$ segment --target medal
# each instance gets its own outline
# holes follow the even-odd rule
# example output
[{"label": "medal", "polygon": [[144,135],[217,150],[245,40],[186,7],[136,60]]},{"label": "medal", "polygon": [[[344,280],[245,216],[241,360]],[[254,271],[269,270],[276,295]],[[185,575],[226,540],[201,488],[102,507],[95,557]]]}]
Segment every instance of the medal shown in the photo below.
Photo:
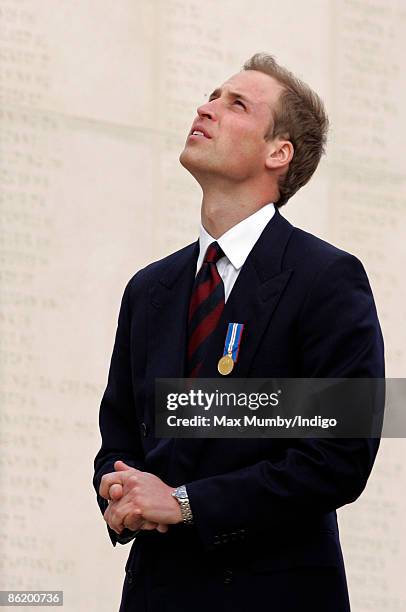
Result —
[{"label": "medal", "polygon": [[232,371],[234,366],[234,362],[231,356],[232,355],[223,355],[225,356],[221,357],[218,363],[218,370],[220,374],[224,375],[228,375]]},{"label": "medal", "polygon": [[218,362],[218,370],[220,374],[227,375],[231,373],[234,367],[235,362],[237,361],[244,324],[238,323],[229,323],[226,337],[223,355]]}]

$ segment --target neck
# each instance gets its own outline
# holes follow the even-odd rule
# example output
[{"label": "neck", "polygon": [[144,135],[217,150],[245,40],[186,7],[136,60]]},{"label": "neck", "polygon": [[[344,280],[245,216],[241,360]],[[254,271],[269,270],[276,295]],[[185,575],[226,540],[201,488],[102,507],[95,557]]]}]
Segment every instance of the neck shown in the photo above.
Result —
[{"label": "neck", "polygon": [[245,190],[240,186],[231,190],[229,185],[227,189],[211,188],[207,188],[203,189],[203,196],[201,210],[201,221],[203,226],[206,230],[213,238],[218,239],[231,228],[243,220],[256,212],[265,205],[276,200],[278,196],[276,194],[270,193],[269,186],[261,192],[256,191],[254,195],[251,189]]}]

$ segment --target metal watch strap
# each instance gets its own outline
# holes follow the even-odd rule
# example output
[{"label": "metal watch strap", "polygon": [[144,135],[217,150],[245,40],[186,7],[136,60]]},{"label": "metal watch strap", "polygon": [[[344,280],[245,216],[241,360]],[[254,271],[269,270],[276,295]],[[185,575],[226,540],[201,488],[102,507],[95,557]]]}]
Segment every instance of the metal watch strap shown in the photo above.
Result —
[{"label": "metal watch strap", "polygon": [[193,524],[193,516],[190,505],[185,485],[181,485],[181,486],[177,488],[175,492],[172,493],[172,496],[175,497],[179,504],[184,524],[189,524],[189,525]]}]

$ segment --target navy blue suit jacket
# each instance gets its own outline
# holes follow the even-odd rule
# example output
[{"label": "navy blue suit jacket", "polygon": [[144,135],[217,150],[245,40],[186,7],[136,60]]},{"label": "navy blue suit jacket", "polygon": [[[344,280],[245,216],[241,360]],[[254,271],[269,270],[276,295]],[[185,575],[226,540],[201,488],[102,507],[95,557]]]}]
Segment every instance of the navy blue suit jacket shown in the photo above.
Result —
[{"label": "navy blue suit jacket", "polygon": [[[97,491],[103,474],[111,471],[118,458],[137,468],[156,474],[171,486],[186,484],[196,524],[171,526],[167,534],[145,531],[136,536],[127,564],[121,611],[142,610],[148,605],[150,610],[216,609],[245,610],[245,606],[278,611],[303,610],[341,612],[349,610],[348,598],[335,509],[356,500],[366,485],[379,444],[377,439],[177,439],[161,443],[154,436],[154,379],[185,376],[188,306],[195,273],[199,247],[197,242],[139,271],[128,283],[123,294],[107,387],[99,409],[102,445],[95,461],[94,485]],[[384,377],[383,340],[370,287],[364,268],[357,258],[293,226],[276,211],[244,263],[213,336],[200,377],[218,377],[217,362],[223,351],[227,325],[231,320],[246,324],[238,360],[230,377]],[[126,540],[109,531],[113,543]],[[104,511],[108,503],[98,496],[99,507]],[[259,606],[265,595],[270,607]]]}]

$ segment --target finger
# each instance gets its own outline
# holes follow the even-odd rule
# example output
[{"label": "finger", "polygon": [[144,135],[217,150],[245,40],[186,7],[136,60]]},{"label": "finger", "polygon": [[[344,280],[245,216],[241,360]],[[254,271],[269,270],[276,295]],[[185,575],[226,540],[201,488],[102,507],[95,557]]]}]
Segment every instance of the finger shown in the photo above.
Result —
[{"label": "finger", "polygon": [[156,522],[148,521],[143,521],[143,522],[140,528],[142,529],[140,530],[152,530],[156,529],[158,525]]},{"label": "finger", "polygon": [[117,471],[125,471],[129,469],[135,469],[128,465],[126,463],[120,460],[119,460],[114,463],[114,469]]},{"label": "finger", "polygon": [[130,515],[127,515],[124,520],[123,525],[127,528],[133,531],[137,531],[142,529],[142,526],[145,521],[142,518],[138,517],[134,517]]},{"label": "finger", "polygon": [[[122,500],[116,501],[118,502],[112,501],[109,502],[109,506],[106,511],[104,516],[108,524],[112,529],[118,533],[121,533],[125,526],[125,520],[128,514],[128,518],[134,515],[133,511],[133,507],[129,504],[122,504]],[[135,517],[140,518],[140,514],[135,514]],[[131,526],[128,524],[129,528]]]},{"label": "finger", "polygon": [[101,481],[99,491],[100,496],[108,500],[109,498],[109,491],[110,487],[114,484],[122,484],[123,480],[122,473],[113,472],[103,475]]},{"label": "finger", "polygon": [[106,510],[103,516],[109,528],[116,532],[118,534],[120,534],[123,528],[119,526],[119,525],[112,516],[110,510],[110,504],[109,506]]},{"label": "finger", "polygon": [[109,498],[114,501],[117,501],[122,498],[123,494],[123,488],[121,484],[116,483],[112,485],[111,485],[109,489]]},{"label": "finger", "polygon": [[168,530],[168,525],[163,524],[159,523],[156,528],[158,532],[162,533],[166,533]]}]

